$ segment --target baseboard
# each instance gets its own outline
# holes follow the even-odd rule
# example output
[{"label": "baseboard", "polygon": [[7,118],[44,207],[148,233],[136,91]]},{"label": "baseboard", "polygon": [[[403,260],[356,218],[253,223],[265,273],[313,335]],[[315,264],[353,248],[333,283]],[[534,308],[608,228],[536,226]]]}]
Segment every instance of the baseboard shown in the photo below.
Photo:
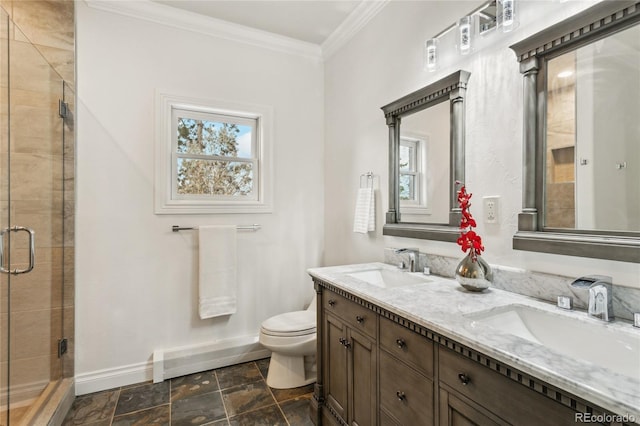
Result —
[{"label": "baseboard", "polygon": [[255,360],[269,357],[271,352],[260,345],[257,336],[244,336],[240,337],[227,339],[201,344],[154,351],[153,362],[153,379],[155,383],[171,378]]},{"label": "baseboard", "polygon": [[75,380],[76,395],[81,395],[148,381],[160,382],[175,377],[265,358],[271,355],[270,351],[261,346],[258,340],[258,336],[245,336],[193,345],[153,351],[153,361],[129,365],[86,373],[76,375]]},{"label": "baseboard", "polygon": [[152,380],[152,366],[151,362],[140,363],[128,365],[86,373],[76,375],[76,395],[81,395],[138,383]]}]

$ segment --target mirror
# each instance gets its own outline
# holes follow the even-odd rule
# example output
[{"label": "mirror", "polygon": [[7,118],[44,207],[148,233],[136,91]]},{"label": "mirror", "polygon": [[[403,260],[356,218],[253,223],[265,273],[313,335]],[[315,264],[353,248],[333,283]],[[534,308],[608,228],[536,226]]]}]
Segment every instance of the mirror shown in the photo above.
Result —
[{"label": "mirror", "polygon": [[546,66],[546,143],[545,205],[544,228],[619,231],[640,231],[640,121],[640,26],[637,25],[548,60]]},{"label": "mirror", "polygon": [[424,110],[403,117],[400,126],[399,180],[400,218],[402,222],[419,223],[448,224],[449,218],[449,187],[450,165],[449,153],[450,121],[450,106],[448,102],[442,102]]},{"label": "mirror", "polygon": [[640,138],[640,11],[630,2],[602,2],[511,47],[516,52],[524,78],[524,129],[523,210],[519,217],[518,232],[514,237],[514,248],[518,249],[640,263]]},{"label": "mirror", "polygon": [[466,87],[470,73],[460,70],[438,81],[382,107],[389,130],[389,208],[382,234],[398,236],[456,242],[459,233],[460,211],[457,205],[455,180],[464,181],[464,114]]}]

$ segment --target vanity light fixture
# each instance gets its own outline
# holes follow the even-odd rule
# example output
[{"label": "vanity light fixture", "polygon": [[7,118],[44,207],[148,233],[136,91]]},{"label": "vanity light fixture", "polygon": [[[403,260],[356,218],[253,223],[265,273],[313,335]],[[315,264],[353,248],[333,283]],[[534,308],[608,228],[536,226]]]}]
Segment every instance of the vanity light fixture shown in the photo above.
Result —
[{"label": "vanity light fixture", "polygon": [[573,71],[571,70],[564,70],[566,71],[559,72],[557,75],[558,78],[567,78],[573,75]]},{"label": "vanity light fixture", "polygon": [[458,50],[461,55],[465,55],[471,52],[472,49],[473,17],[474,16],[470,15],[459,19],[458,24]]},{"label": "vanity light fixture", "polygon": [[438,51],[438,38],[433,38],[425,41],[425,48],[424,55],[425,66],[424,64],[426,70],[432,72],[437,69]]}]

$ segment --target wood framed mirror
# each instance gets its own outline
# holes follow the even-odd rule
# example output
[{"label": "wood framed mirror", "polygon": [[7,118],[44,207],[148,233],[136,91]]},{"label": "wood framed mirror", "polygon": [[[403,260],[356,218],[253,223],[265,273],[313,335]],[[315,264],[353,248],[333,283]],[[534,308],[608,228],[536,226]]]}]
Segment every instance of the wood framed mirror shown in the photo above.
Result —
[{"label": "wood framed mirror", "polygon": [[470,72],[460,70],[382,107],[389,131],[389,206],[383,231],[384,235],[455,242],[459,236],[460,210],[457,204],[455,181],[465,182],[465,95]]},{"label": "wood framed mirror", "polygon": [[524,79],[523,186],[523,208],[518,218],[518,231],[513,239],[513,249],[640,263],[640,127],[638,120],[640,116],[640,1],[605,1],[511,46],[517,56]]}]

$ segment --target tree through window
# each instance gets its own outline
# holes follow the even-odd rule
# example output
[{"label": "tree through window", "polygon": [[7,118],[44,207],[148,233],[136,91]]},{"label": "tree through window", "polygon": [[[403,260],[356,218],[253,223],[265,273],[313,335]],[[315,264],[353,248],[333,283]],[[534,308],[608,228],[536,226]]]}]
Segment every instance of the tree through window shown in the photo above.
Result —
[{"label": "tree through window", "polygon": [[235,197],[245,199],[253,198],[255,191],[258,162],[255,154],[256,148],[256,119],[175,109],[173,116],[175,128],[174,161],[175,173],[175,195],[179,197],[192,198],[220,198]]}]

